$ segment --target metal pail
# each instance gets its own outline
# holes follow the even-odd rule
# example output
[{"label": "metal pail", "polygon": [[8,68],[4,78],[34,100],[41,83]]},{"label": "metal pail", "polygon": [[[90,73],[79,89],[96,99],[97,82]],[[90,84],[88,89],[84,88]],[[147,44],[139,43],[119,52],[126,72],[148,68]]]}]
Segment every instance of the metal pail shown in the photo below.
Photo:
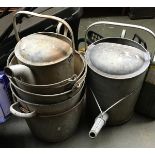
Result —
[{"label": "metal pail", "polygon": [[[80,119],[80,117],[84,109],[85,105],[85,94],[76,105],[68,110],[64,112],[55,114],[56,115],[34,115],[36,114],[32,112],[30,113],[25,113],[15,110],[16,106],[16,104],[11,105],[10,110],[14,115],[18,117],[25,118],[28,125],[33,134],[38,138],[45,141],[50,142],[59,142],[65,140],[65,139],[70,137],[76,130],[78,126]],[[29,116],[29,117],[26,116],[30,115]]]},{"label": "metal pail", "polygon": [[[101,129],[103,125],[105,125],[107,120],[107,125],[116,125],[121,124],[129,120],[134,112],[134,108],[136,103],[146,74],[150,64],[150,53],[141,45],[135,41],[121,37],[110,37],[101,39],[91,44],[88,48],[86,52],[86,61],[88,66],[87,85],[87,98],[89,111],[92,117],[96,117],[95,122],[89,134],[91,138],[95,138]],[[120,23],[108,22],[104,21],[94,23],[87,28],[86,34],[87,36],[88,29],[93,26],[99,24],[129,27],[145,30],[146,28],[140,26]]]}]

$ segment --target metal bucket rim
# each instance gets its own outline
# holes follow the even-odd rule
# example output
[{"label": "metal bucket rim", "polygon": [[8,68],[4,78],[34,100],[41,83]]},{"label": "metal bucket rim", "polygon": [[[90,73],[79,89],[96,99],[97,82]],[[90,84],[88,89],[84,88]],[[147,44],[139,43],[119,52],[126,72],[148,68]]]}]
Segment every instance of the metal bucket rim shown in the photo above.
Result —
[{"label": "metal bucket rim", "polygon": [[[57,94],[46,95],[42,94],[38,94],[29,92],[20,88],[14,83],[12,82],[14,81],[10,81],[10,85],[11,84],[17,89],[20,91],[29,95],[32,95],[38,97],[38,96],[45,97],[55,97],[63,95],[67,95],[74,92],[74,91],[79,90],[80,90],[81,87],[76,89],[73,91],[73,89],[67,91]],[[83,85],[84,80],[82,83]]]},{"label": "metal bucket rim", "polygon": [[[69,82],[70,83],[67,79],[61,81],[56,83],[48,84],[44,85],[46,84],[42,85],[38,85],[27,83],[18,79],[19,78],[13,77],[13,79],[14,79],[20,83],[21,84],[25,86],[32,87],[30,86],[35,87],[46,87],[53,86],[54,88],[58,87],[63,86]],[[82,67],[81,71],[77,77],[75,81],[79,79],[82,75],[83,77],[82,73],[83,74],[86,67],[86,63],[84,57],[77,51],[74,52],[81,58],[81,59],[83,63],[83,67]],[[15,56],[14,52],[12,52],[12,56],[14,56],[9,60],[7,65],[9,66],[13,58],[15,58]],[[63,83],[65,84],[61,85],[61,83]],[[71,76],[70,79],[72,78]],[[63,82],[67,82],[65,83]]]},{"label": "metal bucket rim", "polygon": [[18,102],[23,102],[25,104],[34,105],[32,106],[41,107],[49,107],[51,104],[51,106],[55,105],[59,105],[65,103],[67,101],[73,100],[72,99],[73,97],[77,95],[80,91],[81,90],[84,88],[85,84],[84,82],[82,86],[79,90],[79,91],[70,98],[64,101],[56,103],[48,104],[39,104],[27,101],[24,100],[20,98],[17,94],[13,89],[16,89],[11,87],[13,86],[10,85],[10,88],[13,94],[16,98],[18,100],[20,101]]},{"label": "metal bucket rim", "polygon": [[63,112],[57,113],[59,114],[54,114],[48,115],[50,114],[45,115],[39,114],[35,116],[34,117],[34,118],[39,117],[45,118],[50,117],[55,117],[64,115],[72,111],[77,108],[84,102],[85,94],[85,92],[78,103],[77,101],[77,104],[71,108]]},{"label": "metal bucket rim", "polygon": [[[121,75],[117,75],[109,74],[99,70],[91,64],[89,57],[89,56],[91,49],[92,48],[96,45],[94,44],[97,44],[101,42],[105,42],[106,40],[113,39],[125,40],[133,43],[138,45],[139,46],[141,51],[145,52],[148,56],[150,58],[150,55],[148,51],[140,44],[135,41],[132,40],[127,38],[113,37],[107,37],[96,41],[90,45],[89,45],[87,50],[86,51],[85,57],[86,59],[87,64],[91,70],[92,70],[96,73],[103,77],[109,78],[112,79],[129,79],[137,76],[140,75],[147,70],[150,64],[150,60],[149,58],[149,62],[148,60],[145,60],[142,66],[136,71],[132,73]],[[132,46],[136,48],[138,47]],[[121,44],[120,41],[119,43]],[[130,46],[132,45],[127,45]],[[113,43],[115,43],[114,41]]]}]

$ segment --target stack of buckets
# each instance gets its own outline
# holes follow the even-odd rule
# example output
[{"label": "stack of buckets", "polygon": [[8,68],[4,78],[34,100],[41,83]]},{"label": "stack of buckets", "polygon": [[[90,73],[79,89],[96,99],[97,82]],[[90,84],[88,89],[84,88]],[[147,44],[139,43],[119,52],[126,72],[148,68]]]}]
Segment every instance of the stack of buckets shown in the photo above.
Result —
[{"label": "stack of buckets", "polygon": [[[11,66],[17,66],[22,64],[18,59],[16,55],[16,48],[10,55],[7,62],[7,66],[5,69],[7,75],[8,75],[10,82],[10,86],[12,94],[14,101],[10,108],[11,113],[18,117],[24,118],[26,121],[31,131],[36,137],[45,141],[51,142],[55,142],[62,141],[67,138],[71,136],[77,128],[83,110],[85,105],[85,79],[87,71],[87,67],[85,61],[85,60],[81,54],[72,49],[72,53],[73,65],[74,66],[72,78],[70,78],[60,81],[43,84],[38,83],[36,84],[26,82],[18,76],[12,75],[10,77]],[[39,75],[46,79],[48,75]],[[62,70],[66,68],[62,64]],[[50,77],[53,73],[49,71]],[[60,34],[56,34],[57,38]],[[32,68],[31,67],[33,73],[33,66]],[[39,70],[39,68],[35,67]],[[35,77],[36,79],[39,77]]]}]

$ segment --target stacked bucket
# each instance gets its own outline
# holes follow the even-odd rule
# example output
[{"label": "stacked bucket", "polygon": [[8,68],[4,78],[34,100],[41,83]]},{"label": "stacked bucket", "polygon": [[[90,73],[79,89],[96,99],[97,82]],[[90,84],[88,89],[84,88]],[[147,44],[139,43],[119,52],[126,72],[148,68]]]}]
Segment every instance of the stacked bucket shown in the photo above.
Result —
[{"label": "stacked bucket", "polygon": [[[18,42],[14,50],[10,55],[7,62],[7,67],[4,69],[10,81],[10,85],[15,103],[11,104],[10,111],[16,116],[24,118],[32,132],[35,136],[43,140],[51,142],[56,142],[61,141],[71,136],[76,129],[78,125],[82,111],[84,107],[85,89],[85,79],[87,71],[87,67],[84,59],[82,55],[75,51],[74,38],[72,30],[66,21],[54,16],[42,15],[35,13],[25,11],[21,11],[16,13],[13,22],[16,38]],[[42,18],[47,18],[58,22],[57,33],[49,32],[43,32],[31,34],[25,37],[20,40],[19,35],[16,28],[16,14],[26,14],[36,16]],[[64,33],[62,36],[59,32],[63,24],[64,28]],[[71,35],[71,41],[67,36],[68,32]]]}]

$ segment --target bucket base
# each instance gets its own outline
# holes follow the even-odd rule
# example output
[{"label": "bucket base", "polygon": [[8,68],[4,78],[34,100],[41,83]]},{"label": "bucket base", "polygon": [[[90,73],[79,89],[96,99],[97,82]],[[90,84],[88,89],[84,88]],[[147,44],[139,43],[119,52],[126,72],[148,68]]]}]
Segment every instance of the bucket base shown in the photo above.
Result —
[{"label": "bucket base", "polygon": [[80,121],[81,115],[85,107],[85,94],[76,105],[72,108],[65,112],[56,114],[57,115],[36,116],[33,118],[26,119],[26,121],[30,129],[34,136],[43,141],[50,142],[60,142],[65,140],[72,136],[73,134],[77,129]]},{"label": "bucket base", "polygon": [[65,137],[59,139],[55,139],[51,138],[53,139],[48,139],[43,137],[39,137],[41,136],[34,134],[36,133],[31,130],[31,132],[35,138],[39,140],[40,141],[48,143],[57,143],[65,141],[72,137],[77,130],[76,128],[74,131]]}]

